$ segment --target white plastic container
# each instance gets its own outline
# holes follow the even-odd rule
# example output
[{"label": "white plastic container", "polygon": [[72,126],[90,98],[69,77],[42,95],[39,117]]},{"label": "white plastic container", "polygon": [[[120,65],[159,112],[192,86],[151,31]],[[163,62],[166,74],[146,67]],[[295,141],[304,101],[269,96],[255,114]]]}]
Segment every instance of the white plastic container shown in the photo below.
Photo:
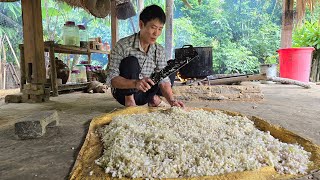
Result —
[{"label": "white plastic container", "polygon": [[[277,64],[261,64],[260,67],[260,74],[266,74],[267,77],[276,77],[277,75]],[[260,80],[261,84],[270,84],[275,82],[262,80],[261,81]]]}]

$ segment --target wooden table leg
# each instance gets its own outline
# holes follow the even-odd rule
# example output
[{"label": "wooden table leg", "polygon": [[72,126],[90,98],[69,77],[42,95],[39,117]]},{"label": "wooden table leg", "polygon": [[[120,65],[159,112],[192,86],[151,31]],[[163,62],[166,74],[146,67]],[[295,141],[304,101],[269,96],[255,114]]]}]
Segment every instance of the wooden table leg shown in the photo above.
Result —
[{"label": "wooden table leg", "polygon": [[58,92],[57,77],[56,67],[54,51],[54,47],[51,45],[50,44],[49,51],[50,65],[51,81],[52,95],[53,96],[55,97],[58,96]]},{"label": "wooden table leg", "polygon": [[25,63],[24,52],[24,48],[22,44],[19,45],[20,53],[20,79],[21,77],[20,86],[20,91],[21,93],[24,87],[24,84],[26,84],[26,72]]},{"label": "wooden table leg", "polygon": [[91,65],[91,53],[89,53],[88,56],[88,64]]}]

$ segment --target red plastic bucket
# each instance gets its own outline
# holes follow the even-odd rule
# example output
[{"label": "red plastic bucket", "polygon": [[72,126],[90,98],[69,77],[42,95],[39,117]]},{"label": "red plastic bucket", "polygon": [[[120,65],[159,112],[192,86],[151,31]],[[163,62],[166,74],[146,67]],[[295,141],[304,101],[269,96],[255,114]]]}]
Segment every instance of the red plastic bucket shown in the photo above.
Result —
[{"label": "red plastic bucket", "polygon": [[311,65],[312,53],[315,49],[312,47],[302,47],[298,48],[288,48],[280,49],[277,51],[279,55],[280,71],[280,77],[293,79],[296,80],[304,82],[309,82],[310,71]]}]

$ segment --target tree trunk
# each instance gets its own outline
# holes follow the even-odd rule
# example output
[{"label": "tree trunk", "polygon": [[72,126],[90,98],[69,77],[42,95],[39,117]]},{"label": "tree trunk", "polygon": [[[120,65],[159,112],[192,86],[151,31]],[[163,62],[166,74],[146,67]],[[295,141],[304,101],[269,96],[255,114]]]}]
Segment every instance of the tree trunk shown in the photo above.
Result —
[{"label": "tree trunk", "polygon": [[173,26],[172,22],[173,18],[173,0],[166,0],[166,20],[165,37],[165,46],[166,58],[167,60],[172,59],[172,46],[173,42],[172,38],[173,34]]},{"label": "tree trunk", "polygon": [[288,48],[292,47],[292,39],[293,23],[293,19],[294,13],[293,8],[294,0],[284,0],[283,3],[282,25],[281,38],[281,48]]}]

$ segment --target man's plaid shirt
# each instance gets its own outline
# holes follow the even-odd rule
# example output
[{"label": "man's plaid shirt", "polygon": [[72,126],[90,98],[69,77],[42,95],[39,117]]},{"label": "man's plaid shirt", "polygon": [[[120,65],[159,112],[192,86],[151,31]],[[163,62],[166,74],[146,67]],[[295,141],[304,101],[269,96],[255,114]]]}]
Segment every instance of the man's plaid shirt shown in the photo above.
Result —
[{"label": "man's plaid shirt", "polygon": [[[150,45],[149,49],[147,53],[144,52],[140,44],[139,34],[135,34],[119,40],[114,47],[111,52],[110,58],[107,69],[107,78],[106,82],[111,88],[111,81],[114,77],[119,76],[120,72],[119,73],[119,68],[121,60],[129,56],[133,56],[137,58],[139,62],[139,64],[142,69],[140,74],[144,77],[149,77],[156,70],[160,70],[164,68],[167,64],[165,57],[164,49],[161,45],[157,44]],[[170,82],[169,77],[165,77],[160,83],[165,82]]]}]

